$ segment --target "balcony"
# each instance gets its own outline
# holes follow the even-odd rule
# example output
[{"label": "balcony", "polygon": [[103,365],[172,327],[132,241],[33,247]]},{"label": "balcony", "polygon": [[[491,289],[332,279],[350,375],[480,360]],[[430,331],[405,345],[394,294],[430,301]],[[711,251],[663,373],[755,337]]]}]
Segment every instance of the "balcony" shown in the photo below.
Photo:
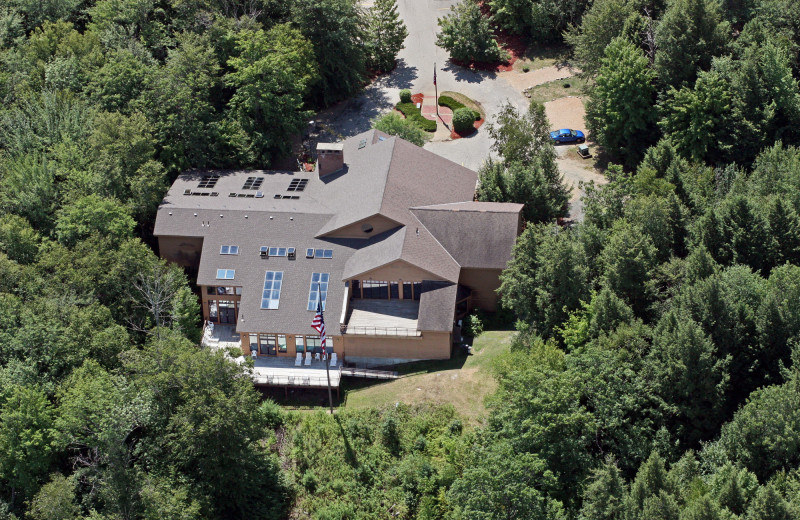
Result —
[{"label": "balcony", "polygon": [[342,324],[340,332],[344,335],[386,336],[418,337],[422,334],[417,330],[419,310],[419,302],[410,300],[353,299],[351,303],[351,309],[349,319],[346,324]]}]

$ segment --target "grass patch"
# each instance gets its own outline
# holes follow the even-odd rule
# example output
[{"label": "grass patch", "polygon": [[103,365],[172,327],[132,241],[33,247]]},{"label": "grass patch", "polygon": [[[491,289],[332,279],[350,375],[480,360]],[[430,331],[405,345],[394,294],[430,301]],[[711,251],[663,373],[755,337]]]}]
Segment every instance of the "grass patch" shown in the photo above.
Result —
[{"label": "grass patch", "polygon": [[544,103],[572,95],[578,96],[584,94],[588,83],[587,80],[578,76],[572,77],[554,81],[535,86],[528,90],[531,96],[531,100]]},{"label": "grass patch", "polygon": [[435,120],[430,120],[423,117],[420,110],[415,103],[401,103],[403,102],[397,104],[395,108],[403,114],[409,120],[413,122],[423,130],[429,132],[435,132],[436,130],[437,124]]},{"label": "grass patch", "polygon": [[464,95],[453,91],[443,91],[439,96],[439,105],[451,108],[454,113],[457,108],[467,107],[475,113],[476,113],[476,120],[481,119],[485,119],[486,115],[482,107],[479,103]]},{"label": "grass patch", "polygon": [[449,360],[437,361],[425,361],[406,364],[399,371],[403,377],[390,382],[378,383],[348,379],[342,390],[346,408],[369,408],[387,406],[399,402],[410,404],[450,404],[469,421],[474,424],[486,413],[485,398],[496,389],[496,384],[492,371],[493,362],[496,357],[508,350],[514,331],[490,331],[483,334],[474,340],[472,354],[468,356],[458,351]]},{"label": "grass patch", "polygon": [[568,46],[564,45],[543,46],[539,45],[531,45],[525,51],[523,55],[514,63],[514,70],[521,70],[526,66],[531,70],[552,66],[561,63],[567,62],[570,50]]},{"label": "grass patch", "polygon": [[440,96],[438,102],[439,106],[444,106],[450,108],[455,114],[455,111],[461,108],[466,108],[472,112],[474,120],[477,120],[481,118],[481,115],[479,111],[470,109],[462,103],[449,96]]}]

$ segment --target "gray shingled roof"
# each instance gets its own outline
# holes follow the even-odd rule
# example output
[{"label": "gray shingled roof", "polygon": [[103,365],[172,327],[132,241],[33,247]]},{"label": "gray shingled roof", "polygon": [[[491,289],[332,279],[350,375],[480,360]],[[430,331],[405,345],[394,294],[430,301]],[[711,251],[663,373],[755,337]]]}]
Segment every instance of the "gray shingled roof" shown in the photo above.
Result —
[{"label": "gray shingled roof", "polygon": [[523,205],[510,203],[462,202],[419,207],[415,207],[411,211],[444,247],[462,268],[505,268],[511,257],[512,249],[516,240],[520,216]]},{"label": "gray shingled roof", "polygon": [[[395,261],[404,261],[451,283],[435,285],[421,297],[420,330],[451,330],[454,298],[461,267],[504,266],[511,254],[521,205],[489,205],[471,202],[478,174],[437,155],[375,130],[344,140],[345,169],[320,179],[315,172],[214,170],[185,172],[175,181],[158,210],[154,235],[204,237],[197,282],[201,285],[243,286],[238,331],[245,332],[268,330],[289,333],[308,333],[313,312],[306,310],[312,272],[329,272],[331,277],[325,315],[330,328],[340,321],[346,280]],[[397,222],[399,227],[368,239],[340,239],[322,236],[377,214]],[[283,271],[284,279],[279,308],[265,311],[260,306],[265,271]],[[296,247],[297,259],[259,257],[260,246]],[[305,259],[305,250],[310,247],[334,249],[333,259]],[[236,269],[234,281],[216,280],[216,269]],[[504,248],[503,255],[494,250],[483,257],[471,250],[487,250],[474,244],[492,243],[492,249]],[[239,255],[220,255],[221,245],[239,245]],[[199,188],[204,176],[219,175],[215,187]],[[287,191],[293,179],[307,180],[304,191]],[[261,179],[257,190],[243,189],[249,177]],[[184,195],[185,190],[209,195]],[[263,192],[263,197],[255,198],[256,191]],[[228,196],[232,193],[251,196]]]}]

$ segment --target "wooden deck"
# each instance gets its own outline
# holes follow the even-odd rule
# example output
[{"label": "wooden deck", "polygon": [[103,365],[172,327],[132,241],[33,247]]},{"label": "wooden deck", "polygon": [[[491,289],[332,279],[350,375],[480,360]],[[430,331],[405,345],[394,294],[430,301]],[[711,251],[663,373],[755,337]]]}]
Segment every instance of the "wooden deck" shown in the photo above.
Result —
[{"label": "wooden deck", "polygon": [[419,302],[415,301],[403,300],[353,299],[351,303],[351,312],[346,329],[346,334],[419,336],[417,329],[419,309]]},{"label": "wooden deck", "polygon": [[[295,358],[279,357],[259,357],[254,360],[253,380],[256,385],[319,388],[327,387],[327,380],[325,362],[321,360],[313,360],[311,365],[295,366]],[[340,383],[340,364],[329,369],[331,388],[338,388]]]}]

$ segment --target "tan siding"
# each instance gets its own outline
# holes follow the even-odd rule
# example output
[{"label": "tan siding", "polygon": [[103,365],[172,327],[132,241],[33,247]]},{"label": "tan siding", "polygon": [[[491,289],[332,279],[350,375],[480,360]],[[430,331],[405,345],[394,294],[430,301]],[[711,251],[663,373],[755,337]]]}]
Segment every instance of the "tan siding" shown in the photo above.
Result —
[{"label": "tan siding", "polygon": [[490,312],[497,310],[498,299],[498,295],[496,291],[500,285],[499,276],[502,270],[496,269],[462,269],[460,275],[459,284],[467,287],[472,290],[472,305]]},{"label": "tan siding", "polygon": [[411,359],[449,359],[451,354],[451,333],[440,333],[426,332],[420,337],[413,338],[401,337],[395,338],[348,335],[343,336],[345,360],[347,356],[396,358]]},{"label": "tan siding", "polygon": [[424,280],[444,280],[443,278],[436,276],[429,272],[419,268],[401,260],[397,261],[353,277],[353,278],[362,280],[391,281],[403,281],[418,282]]}]

